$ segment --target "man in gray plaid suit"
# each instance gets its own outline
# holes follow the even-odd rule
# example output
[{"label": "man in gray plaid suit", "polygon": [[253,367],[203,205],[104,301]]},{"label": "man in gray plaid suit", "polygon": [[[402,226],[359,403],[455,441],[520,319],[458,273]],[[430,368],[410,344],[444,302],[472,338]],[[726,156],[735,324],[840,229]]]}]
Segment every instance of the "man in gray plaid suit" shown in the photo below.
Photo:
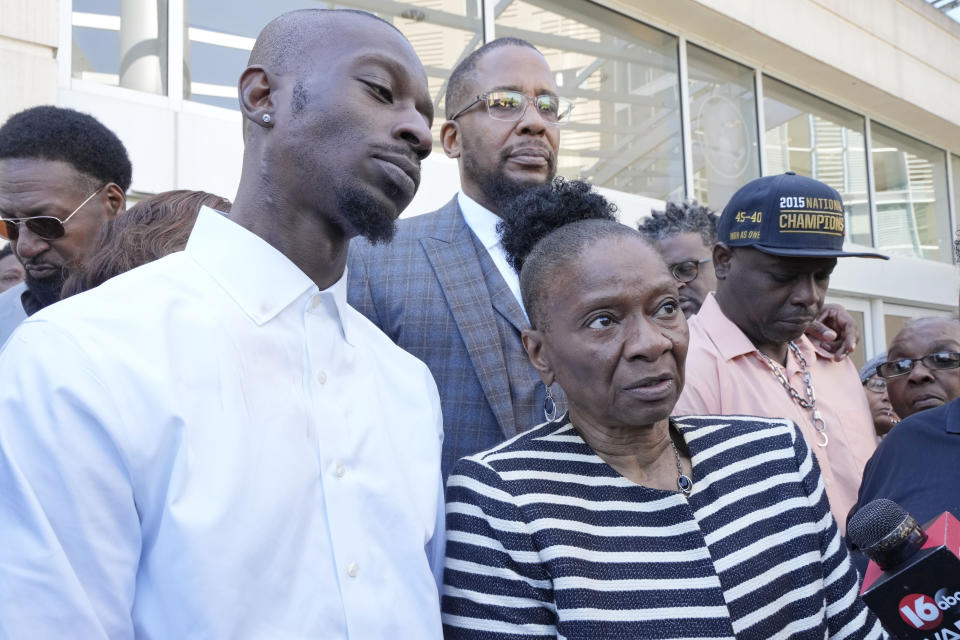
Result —
[{"label": "man in gray plaid suit", "polygon": [[[447,476],[456,461],[543,422],[545,409],[553,408],[542,383],[527,359],[520,337],[526,318],[520,298],[518,277],[508,265],[495,228],[501,205],[527,188],[548,182],[555,175],[560,125],[569,118],[570,102],[558,97],[554,77],[544,57],[529,42],[505,37],[484,45],[462,61],[451,74],[445,97],[447,120],[440,129],[445,154],[458,160],[462,191],[436,212],[401,220],[393,243],[374,245],[360,238],[351,244],[348,266],[350,303],[389,335],[397,344],[426,363],[438,384],[444,420],[443,477]],[[566,408],[562,392],[555,386],[550,392],[560,414]]]}]

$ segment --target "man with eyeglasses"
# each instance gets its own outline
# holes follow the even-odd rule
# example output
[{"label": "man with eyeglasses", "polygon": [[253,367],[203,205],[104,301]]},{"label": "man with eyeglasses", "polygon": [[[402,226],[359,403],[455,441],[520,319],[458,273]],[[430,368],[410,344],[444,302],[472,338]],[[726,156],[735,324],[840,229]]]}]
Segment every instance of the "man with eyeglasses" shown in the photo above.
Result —
[{"label": "man with eyeglasses", "polygon": [[876,434],[855,366],[846,358],[836,361],[832,354],[818,350],[804,334],[822,310],[831,274],[839,258],[851,256],[884,258],[876,253],[852,253],[844,251],[844,207],[838,191],[824,183],[790,172],[756,179],[740,188],[727,204],[717,225],[718,241],[713,255],[718,283],[716,293],[708,295],[698,314],[689,320],[690,338],[684,387],[675,411],[676,415],[726,414],[786,418],[796,423],[819,462],[831,511],[842,529],[856,494],[864,465],[876,447]]},{"label": "man with eyeglasses", "polygon": [[[717,288],[717,280],[713,265],[713,249],[717,242],[717,217],[712,210],[694,201],[686,201],[681,203],[667,202],[663,211],[652,210],[650,216],[640,222],[637,228],[656,248],[678,282],[680,307],[688,320],[698,312],[707,296]],[[854,319],[841,305],[826,302],[817,319],[807,328],[806,335],[818,348],[833,354],[835,359],[841,359],[855,349],[859,336],[859,330]]]},{"label": "man with eyeglasses", "polygon": [[[903,419],[883,440],[866,465],[857,502],[850,511],[851,516],[863,505],[881,497],[893,500],[923,524],[946,510],[960,518],[960,322],[952,318],[923,318],[911,322],[899,332],[892,342],[885,361],[878,366],[876,373],[885,380],[893,407]],[[866,560],[859,554],[855,558],[862,569],[866,564]]]},{"label": "man with eyeglasses", "polygon": [[25,318],[60,299],[60,290],[70,271],[83,261],[102,226],[126,209],[125,194],[131,183],[131,166],[125,147],[116,135],[93,117],[70,109],[42,105],[12,115],[0,129],[0,237],[8,239],[25,270],[25,282],[0,294],[0,346]]},{"label": "man with eyeglasses", "polygon": [[527,41],[501,37],[472,52],[451,73],[445,95],[446,120],[441,127],[441,140],[446,156],[458,160],[461,191],[438,211],[400,221],[397,236],[390,245],[375,245],[358,238],[351,245],[348,267],[350,302],[401,346],[427,364],[439,385],[445,432],[442,464],[444,478],[459,458],[489,447],[544,419],[544,405],[562,412],[566,403],[558,387],[551,390],[549,398],[522,346],[520,332],[526,322],[516,274],[508,264],[496,230],[501,205],[525,190],[551,180],[556,172],[560,128],[570,117],[571,103],[559,96],[555,78],[542,54]]}]

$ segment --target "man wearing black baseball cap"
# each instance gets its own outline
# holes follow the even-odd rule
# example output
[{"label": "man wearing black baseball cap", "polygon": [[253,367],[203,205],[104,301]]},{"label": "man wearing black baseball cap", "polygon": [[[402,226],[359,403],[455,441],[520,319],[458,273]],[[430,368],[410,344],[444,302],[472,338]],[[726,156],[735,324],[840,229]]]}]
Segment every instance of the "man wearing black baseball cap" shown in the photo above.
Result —
[{"label": "man wearing black baseball cap", "polygon": [[850,256],[886,258],[878,254],[844,252],[845,222],[843,204],[838,192],[824,183],[791,172],[756,179],[738,190],[727,204],[718,223],[718,242],[712,255],[718,281],[717,292],[708,296],[697,315],[689,321],[690,337],[685,386],[675,414],[744,414],[789,419],[797,424],[820,463],[831,509],[841,528],[851,506],[855,503],[863,467],[877,445],[871,417],[855,366],[847,359],[836,362],[828,352],[818,350],[803,334],[820,312],[837,258]]}]

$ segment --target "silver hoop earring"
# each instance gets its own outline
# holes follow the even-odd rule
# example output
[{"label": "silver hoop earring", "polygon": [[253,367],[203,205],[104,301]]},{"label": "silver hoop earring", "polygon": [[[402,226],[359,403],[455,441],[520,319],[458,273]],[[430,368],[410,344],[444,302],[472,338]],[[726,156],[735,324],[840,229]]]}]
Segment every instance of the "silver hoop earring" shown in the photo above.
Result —
[{"label": "silver hoop earring", "polygon": [[272,117],[268,114],[263,114],[262,117],[262,121],[266,124],[270,124],[272,121]]},{"label": "silver hoop earring", "polygon": [[544,414],[547,421],[551,422],[557,419],[558,415],[557,405],[552,395],[551,387],[546,385],[546,394],[544,400]]}]

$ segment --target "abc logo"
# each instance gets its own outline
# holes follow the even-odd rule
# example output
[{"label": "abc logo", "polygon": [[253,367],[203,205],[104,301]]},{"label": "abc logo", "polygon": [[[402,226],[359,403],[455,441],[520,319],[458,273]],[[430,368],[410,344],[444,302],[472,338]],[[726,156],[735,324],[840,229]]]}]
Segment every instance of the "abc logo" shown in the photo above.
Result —
[{"label": "abc logo", "polygon": [[942,612],[933,598],[922,594],[909,594],[902,599],[899,604],[899,613],[904,622],[915,629],[929,630],[938,626],[942,619]]}]

